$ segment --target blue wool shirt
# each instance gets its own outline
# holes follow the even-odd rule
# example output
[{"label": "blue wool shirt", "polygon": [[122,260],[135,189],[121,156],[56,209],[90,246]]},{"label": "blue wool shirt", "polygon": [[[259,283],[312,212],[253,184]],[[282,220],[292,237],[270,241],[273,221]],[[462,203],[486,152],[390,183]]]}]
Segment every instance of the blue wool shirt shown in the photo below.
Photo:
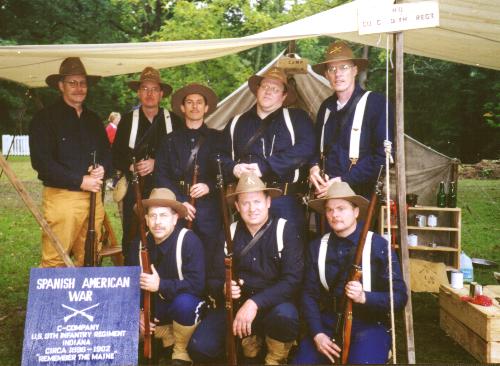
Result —
[{"label": "blue wool shirt", "polygon": [[[306,257],[305,281],[302,296],[303,313],[312,338],[319,333],[326,333],[322,326],[320,314],[320,304],[324,301],[333,301],[333,297],[339,299],[343,294],[348,274],[363,225],[358,223],[355,231],[345,238],[339,238],[332,230],[329,240],[326,254],[325,275],[329,289],[328,293],[319,280],[318,259],[321,238],[315,240],[310,243]],[[371,253],[371,292],[365,292],[366,298],[366,304],[353,304],[353,317],[355,321],[360,320],[370,323],[387,322],[387,316],[390,310],[389,293],[389,278],[387,248],[387,241],[377,234],[373,234]],[[392,250],[392,256],[394,307],[396,311],[401,310],[407,302],[407,292],[405,283],[402,276],[396,253]]]},{"label": "blue wool shirt", "polygon": [[[314,152],[314,131],[311,119],[302,109],[289,108],[290,115],[295,137],[295,145],[292,146],[291,135],[286,125],[283,113],[283,108],[278,109],[263,119],[258,116],[255,104],[251,109],[241,115],[234,130],[234,139],[231,138],[230,127],[232,118],[227,124],[223,132],[221,150],[225,176],[231,181],[235,180],[233,169],[237,163],[257,163],[263,176],[263,180],[267,182],[293,182],[295,169],[303,167],[311,159]],[[247,143],[263,123],[269,123],[269,126],[263,135],[259,138],[245,151],[245,147]],[[232,146],[234,146],[235,157],[232,159]]]},{"label": "blue wool shirt", "polygon": [[80,191],[80,186],[83,181],[83,176],[88,174],[88,169],[92,162],[91,155],[93,151],[97,152],[96,159],[97,163],[103,166],[107,177],[111,176],[111,158],[109,142],[102,122],[96,114],[84,105],[82,113],[79,117],[76,110],[60,98],[56,103],[38,112],[34,117],[30,126],[30,151],[32,166],[38,173],[38,178],[42,181],[44,186],[67,189],[73,191]]},{"label": "blue wool shirt", "polygon": [[[277,218],[273,218],[271,225],[258,242],[242,259],[239,255],[243,248],[252,240],[252,236],[242,221],[238,222],[233,241],[234,249],[233,267],[238,278],[244,281],[242,288],[244,300],[251,298],[257,305],[261,309],[271,308],[281,303],[293,301],[298,293],[303,277],[303,244],[294,226],[288,222],[285,224],[283,238],[284,247],[279,256],[276,236]],[[214,263],[208,280],[209,292],[217,301],[223,301],[224,271],[224,250],[225,240],[222,233],[219,238],[218,244],[214,258]],[[267,223],[260,229],[261,231],[265,227]]]},{"label": "blue wool shirt", "polygon": [[[384,141],[386,137],[386,99],[382,94],[371,92],[368,97],[361,130],[359,159],[356,165],[352,166],[349,157],[350,138],[355,108],[350,115],[346,117],[344,125],[340,127],[340,121],[350,108],[356,95],[364,93],[360,86],[356,85],[353,95],[343,108],[337,111],[337,98],[336,94],[329,97],[322,103],[318,111],[316,123],[316,153],[311,161],[311,165],[319,164],[321,134],[324,123],[325,109],[331,110],[324,129],[324,152],[326,156],[326,173],[330,178],[341,177],[342,181],[347,182],[356,193],[369,198],[374,186],[381,165],[385,165],[385,156]],[[389,140],[393,141],[394,120],[391,106],[389,106]]]}]

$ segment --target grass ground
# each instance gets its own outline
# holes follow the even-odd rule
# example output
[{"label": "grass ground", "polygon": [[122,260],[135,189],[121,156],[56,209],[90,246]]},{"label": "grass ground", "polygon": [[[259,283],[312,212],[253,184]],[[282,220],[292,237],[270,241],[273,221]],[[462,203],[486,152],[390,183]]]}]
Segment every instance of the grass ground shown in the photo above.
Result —
[{"label": "grass ground", "polygon": [[[35,220],[31,215],[4,174],[0,180],[0,267],[1,271],[0,282],[0,366],[20,365],[30,268],[38,266],[40,255],[40,240],[41,232]],[[462,241],[464,250],[472,257],[486,258],[500,263],[500,229],[497,224],[500,220],[500,186],[498,180],[464,180],[459,182],[459,205],[463,208]],[[439,307],[436,295],[427,293],[416,293],[412,296],[414,315],[414,328],[417,363],[477,363],[474,359],[439,328]],[[36,202],[40,202],[41,187],[29,163],[29,158],[10,158],[9,164]],[[405,352],[403,322],[399,316],[397,324],[398,363],[405,363]],[[106,203],[106,209],[119,238],[121,237],[120,228],[116,205],[108,199]],[[481,284],[493,284],[492,269],[475,269],[475,276]]]}]

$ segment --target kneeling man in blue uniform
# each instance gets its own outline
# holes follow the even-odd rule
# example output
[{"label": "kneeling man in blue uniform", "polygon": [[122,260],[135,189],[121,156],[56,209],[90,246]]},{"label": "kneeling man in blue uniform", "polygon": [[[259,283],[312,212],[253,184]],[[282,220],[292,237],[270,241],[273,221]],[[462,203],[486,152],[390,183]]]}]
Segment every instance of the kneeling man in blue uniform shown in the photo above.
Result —
[{"label": "kneeling man in blue uniform", "polygon": [[[388,319],[390,309],[388,247],[387,241],[379,235],[369,232],[364,246],[362,265],[363,274],[362,283],[357,281],[346,282],[363,226],[356,221],[365,219],[368,202],[364,197],[355,194],[346,182],[332,182],[324,198],[310,201],[309,205],[325,217],[332,231],[310,243],[306,257],[305,280],[302,297],[302,307],[309,335],[301,341],[293,363],[298,364],[328,364],[340,356],[341,348],[335,338],[334,331],[337,321],[337,313],[342,313],[344,309],[338,309],[340,300],[344,294],[353,301],[353,315],[351,341],[348,364],[383,364],[387,362],[391,343],[390,329]],[[407,300],[407,292],[395,251],[392,251],[392,271],[394,311],[402,310]]]},{"label": "kneeling man in blue uniform", "polygon": [[[284,219],[270,215],[271,198],[281,196],[281,190],[274,188],[269,188],[254,174],[244,174],[241,177],[234,192],[226,196],[229,204],[234,204],[242,219],[232,224],[230,229],[234,247],[233,264],[236,274],[232,283],[232,298],[241,304],[233,320],[233,334],[241,340],[243,354],[247,360],[258,358],[265,342],[267,352],[265,358],[265,364],[281,364],[285,362],[293,342],[298,337],[299,325],[298,312],[295,301],[303,273],[303,244],[295,227]],[[223,363],[226,332],[226,317],[224,305],[224,263],[225,239],[221,233],[208,281],[210,295],[214,297],[218,306],[209,313],[194,333],[189,346],[189,352],[195,362]]]},{"label": "kneeling man in blue uniform", "polygon": [[147,244],[150,256],[152,274],[141,273],[140,282],[141,289],[154,293],[154,316],[157,323],[154,337],[161,338],[164,348],[173,345],[172,365],[188,365],[192,363],[186,349],[188,343],[199,321],[200,310],[203,306],[203,298],[205,283],[205,269],[204,250],[201,241],[192,231],[176,226],[179,216],[184,217],[188,214],[185,206],[177,201],[173,192],[165,188],[157,188],[152,190],[150,198],[142,201],[146,214],[145,218],[150,231]]}]

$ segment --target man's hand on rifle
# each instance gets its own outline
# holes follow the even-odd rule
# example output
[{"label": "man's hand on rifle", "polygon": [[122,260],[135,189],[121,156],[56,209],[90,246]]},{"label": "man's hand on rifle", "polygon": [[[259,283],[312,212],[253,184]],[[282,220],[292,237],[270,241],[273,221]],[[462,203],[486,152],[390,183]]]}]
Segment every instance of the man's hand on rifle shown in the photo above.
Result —
[{"label": "man's hand on rifle", "polygon": [[101,188],[103,183],[102,179],[92,177],[91,175],[85,175],[80,186],[80,187],[83,191],[87,191],[96,193],[101,191]]},{"label": "man's hand on rifle", "polygon": [[351,281],[346,284],[345,289],[346,295],[355,303],[363,304],[366,302],[366,298],[365,293],[363,290],[362,284],[358,281]]},{"label": "man's hand on rifle", "polygon": [[152,274],[148,274],[144,272],[143,271],[140,275],[140,286],[142,290],[145,290],[150,292],[154,292],[158,291],[160,282],[160,278],[153,264],[152,263],[151,268]]},{"label": "man's hand on rifle", "polygon": [[310,168],[309,175],[309,181],[313,184],[317,191],[321,189],[319,188],[323,186],[327,183],[326,182],[321,176],[321,171],[319,165],[315,165]]},{"label": "man's hand on rifle", "polygon": [[[143,310],[141,308],[140,317],[140,326],[139,331],[140,329],[140,335],[144,335],[145,331],[144,314]],[[150,322],[150,334],[153,334],[155,330],[156,325],[154,322]]]},{"label": "man's hand on rifle", "polygon": [[234,176],[239,179],[243,173],[252,173],[258,176],[258,177],[262,177],[262,174],[259,167],[257,163],[245,164],[247,163],[239,163],[234,166],[233,171]]},{"label": "man's hand on rifle", "polygon": [[88,170],[90,173],[90,175],[91,177],[103,180],[104,178],[105,171],[103,167],[104,166],[99,165],[95,168],[94,169],[91,165]]},{"label": "man's hand on rifle", "polygon": [[321,188],[316,190],[317,198],[322,198],[326,196],[328,189],[332,183],[337,182],[341,182],[341,177],[336,177],[329,179],[327,175],[325,175],[326,183],[323,185],[319,187]]},{"label": "man's hand on rifle", "polygon": [[319,333],[313,338],[317,349],[320,353],[324,355],[333,363],[335,363],[334,357],[339,358],[341,350],[339,346],[328,336],[324,333]]},{"label": "man's hand on rifle", "polygon": [[197,183],[190,188],[190,196],[193,198],[199,198],[208,194],[209,192],[209,188],[207,184],[203,183]]},{"label": "man's hand on rifle", "polygon": [[240,308],[237,313],[233,322],[233,334],[238,337],[243,338],[252,334],[252,323],[255,318],[257,314],[258,307],[256,303],[252,300],[248,298]]},{"label": "man's hand on rifle", "polygon": [[196,208],[188,202],[183,202],[182,204],[186,207],[187,211],[187,216],[184,218],[189,221],[193,221],[195,218],[196,212]]},{"label": "man's hand on rifle", "polygon": [[[155,159],[149,158],[150,159],[142,160],[140,161],[135,164],[135,171],[141,176],[145,176],[152,173],[154,169]],[[134,167],[131,163],[130,170],[130,171],[134,171]]]}]

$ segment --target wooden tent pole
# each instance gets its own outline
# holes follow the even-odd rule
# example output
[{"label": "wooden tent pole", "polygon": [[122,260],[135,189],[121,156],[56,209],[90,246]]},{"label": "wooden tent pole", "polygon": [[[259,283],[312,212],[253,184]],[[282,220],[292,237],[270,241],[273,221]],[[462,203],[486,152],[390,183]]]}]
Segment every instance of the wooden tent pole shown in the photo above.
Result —
[{"label": "wooden tent pole", "polygon": [[74,264],[68,255],[64,250],[62,245],[59,240],[51,229],[28,192],[12,170],[2,154],[0,152],[0,166],[5,171],[6,175],[24,202],[27,207],[33,215],[42,229],[48,236],[53,246],[65,263],[67,267],[75,267]]},{"label": "wooden tent pole", "polygon": [[395,166],[397,195],[398,218],[401,253],[401,257],[403,277],[407,286],[408,300],[404,311],[408,364],[415,364],[416,360],[415,353],[412,307],[409,266],[410,266],[407,237],[408,235],[406,201],[406,176],[405,153],[404,128],[404,62],[403,39],[403,33],[399,32],[395,34],[395,82],[396,80],[395,95],[396,102],[395,111],[396,129],[395,133],[396,151],[396,162]]}]

